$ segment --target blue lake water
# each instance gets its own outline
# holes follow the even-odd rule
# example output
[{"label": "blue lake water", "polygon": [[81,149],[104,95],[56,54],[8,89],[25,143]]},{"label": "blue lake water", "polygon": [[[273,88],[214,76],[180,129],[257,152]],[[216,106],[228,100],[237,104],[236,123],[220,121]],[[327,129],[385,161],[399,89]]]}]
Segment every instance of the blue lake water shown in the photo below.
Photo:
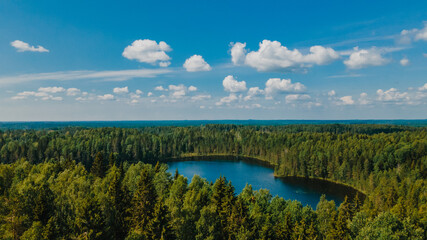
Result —
[{"label": "blue lake water", "polygon": [[314,210],[322,194],[325,194],[328,200],[333,200],[339,205],[343,200],[348,191],[345,187],[341,185],[337,187],[337,184],[315,180],[293,179],[287,180],[279,178],[275,178],[273,174],[273,169],[254,163],[242,161],[230,161],[226,160],[212,161],[186,161],[168,162],[169,168],[168,172],[174,173],[176,169],[191,181],[192,177],[196,174],[213,182],[221,176],[225,176],[227,180],[231,181],[235,189],[236,195],[240,193],[246,184],[250,184],[254,190],[265,189],[269,189],[273,196],[277,195],[285,199],[298,200],[304,205],[310,205]]}]

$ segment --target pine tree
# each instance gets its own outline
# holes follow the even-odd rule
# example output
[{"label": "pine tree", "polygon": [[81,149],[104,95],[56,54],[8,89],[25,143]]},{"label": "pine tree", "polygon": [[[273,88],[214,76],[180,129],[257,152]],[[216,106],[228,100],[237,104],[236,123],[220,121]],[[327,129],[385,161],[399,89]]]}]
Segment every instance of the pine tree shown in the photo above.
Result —
[{"label": "pine tree", "polygon": [[111,170],[113,176],[108,189],[108,194],[111,204],[110,229],[112,233],[112,237],[115,239],[124,239],[128,231],[127,213],[127,209],[129,202],[128,194],[122,185],[122,169],[114,166]]},{"label": "pine tree", "polygon": [[131,225],[134,232],[147,236],[149,235],[147,227],[153,217],[155,203],[157,198],[156,193],[154,186],[152,177],[147,169],[143,169],[138,184],[137,188],[132,199],[132,206],[129,210],[131,213]]},{"label": "pine tree", "polygon": [[91,172],[94,176],[102,178],[104,176],[105,172],[105,167],[103,158],[102,153],[98,152],[96,155],[92,165]]},{"label": "pine tree", "polygon": [[153,214],[153,218],[150,222],[148,228],[149,233],[149,238],[153,240],[164,240],[175,239],[175,237],[171,223],[170,215],[167,207],[164,203],[163,199],[158,199],[155,205]]}]

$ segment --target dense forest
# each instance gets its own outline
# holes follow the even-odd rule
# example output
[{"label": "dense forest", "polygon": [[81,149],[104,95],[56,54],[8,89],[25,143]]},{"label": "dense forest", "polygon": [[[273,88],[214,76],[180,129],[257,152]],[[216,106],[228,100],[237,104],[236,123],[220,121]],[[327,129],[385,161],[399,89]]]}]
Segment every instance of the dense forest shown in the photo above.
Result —
[{"label": "dense forest", "polygon": [[[193,127],[148,127],[136,129],[114,128],[63,128],[55,130],[6,130],[0,133],[0,236],[4,239],[427,239],[427,189],[426,185],[427,163],[427,128],[389,125],[344,125],[338,124],[316,125],[260,126],[214,125]],[[196,176],[190,181],[177,173],[173,176],[166,172],[167,165],[161,163],[174,157],[230,155],[256,158],[274,165],[276,176],[295,176],[321,178],[353,186],[368,195],[363,203],[358,198],[343,202],[337,209],[334,202],[321,198],[316,210],[297,202],[271,196],[268,190],[253,191],[249,185],[240,193],[236,193],[232,185],[224,178],[220,178],[214,184]]]}]

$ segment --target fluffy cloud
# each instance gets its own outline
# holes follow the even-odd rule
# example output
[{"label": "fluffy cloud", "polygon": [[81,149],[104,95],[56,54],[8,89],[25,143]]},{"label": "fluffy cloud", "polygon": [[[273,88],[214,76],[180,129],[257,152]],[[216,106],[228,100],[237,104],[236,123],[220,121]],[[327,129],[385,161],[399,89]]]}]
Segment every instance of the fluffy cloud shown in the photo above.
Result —
[{"label": "fluffy cloud", "polygon": [[286,104],[287,103],[289,103],[297,101],[302,101],[306,100],[311,99],[310,95],[304,94],[290,94],[285,97]]},{"label": "fluffy cloud", "polygon": [[382,53],[385,51],[381,51],[381,50],[374,47],[370,49],[360,49],[357,47],[355,47],[353,52],[350,55],[349,59],[345,60],[344,63],[348,68],[353,69],[358,69],[370,66],[379,66],[387,64],[390,60],[383,58]]},{"label": "fluffy cloud", "polygon": [[113,91],[114,93],[119,94],[124,94],[129,93],[128,87],[127,86],[125,87],[121,87],[123,88],[118,87],[114,88]]},{"label": "fluffy cloud", "polygon": [[424,84],[424,85],[418,88],[419,91],[427,91],[427,83]]},{"label": "fluffy cloud", "polygon": [[166,91],[168,90],[162,87],[164,86],[158,86],[154,88],[154,90],[159,91]]},{"label": "fluffy cloud", "polygon": [[40,88],[39,87],[39,91],[35,92],[36,91],[26,91],[18,93],[17,95],[12,97],[11,99],[16,100],[21,100],[26,99],[31,96],[38,98],[42,100],[46,100],[61,101],[63,100],[63,98],[59,96],[54,96],[49,93],[58,93],[56,92],[42,91],[40,91],[40,89],[42,90],[46,90],[47,88]]},{"label": "fluffy cloud", "polygon": [[136,92],[136,94],[141,95],[143,92],[141,90],[137,89]]},{"label": "fluffy cloud", "polygon": [[229,104],[233,102],[238,100],[238,96],[237,98],[236,94],[232,93],[228,96],[224,97],[220,99],[220,101],[215,103],[215,105],[220,106],[225,104]]},{"label": "fluffy cloud", "polygon": [[192,92],[197,91],[197,87],[193,86],[188,87],[188,88],[182,84],[178,85],[169,85],[168,89],[167,89],[170,93],[170,97],[177,99],[182,98],[188,94],[190,92]]},{"label": "fluffy cloud", "polygon": [[187,59],[183,65],[184,68],[189,72],[208,71],[209,71],[212,69],[210,65],[204,60],[202,56],[198,55],[194,55]]},{"label": "fluffy cloud", "polygon": [[246,101],[251,100],[255,97],[259,95],[260,95],[264,94],[264,90],[263,90],[258,87],[251,87],[248,91],[246,98],[245,96],[244,99]]},{"label": "fluffy cloud", "polygon": [[66,95],[69,96],[75,96],[79,94],[80,94],[81,90],[77,88],[68,88],[66,92]]},{"label": "fluffy cloud", "polygon": [[235,43],[230,43],[231,48],[230,53],[231,51],[232,62],[236,65],[240,65],[244,64],[246,55],[246,51],[245,46],[246,48],[246,43],[243,43],[237,42]]},{"label": "fluffy cloud", "polygon": [[67,91],[62,87],[41,87],[37,90],[40,92],[51,93],[57,93]]},{"label": "fluffy cloud", "polygon": [[97,97],[99,101],[100,100],[104,101],[107,100],[112,100],[114,99],[114,95],[110,94],[103,94],[105,95],[100,95]]},{"label": "fluffy cloud", "polygon": [[18,52],[23,52],[27,51],[34,52],[48,52],[50,51],[41,46],[36,46],[38,47],[31,46],[27,43],[19,40],[14,40],[16,41],[11,42],[11,46],[12,46],[17,49]]},{"label": "fluffy cloud", "polygon": [[403,66],[405,66],[409,65],[409,61],[410,62],[408,58],[405,57],[400,60],[400,64]]},{"label": "fluffy cloud", "polygon": [[418,41],[420,40],[427,41],[427,22],[424,22],[424,28],[420,29],[415,28],[410,30],[407,30],[405,29],[401,31],[400,40],[401,43],[408,44],[412,42],[413,40]]},{"label": "fluffy cloud", "polygon": [[259,45],[259,50],[250,52],[245,55],[245,44],[239,43],[232,44],[231,53],[233,63],[238,64],[244,63],[262,72],[269,71],[277,71],[284,70],[295,67],[307,67],[313,64],[323,65],[333,61],[341,56],[331,48],[326,48],[322,46],[314,46],[310,48],[309,53],[305,55],[296,49],[290,50],[286,47],[281,45],[281,43],[277,41],[263,40]]},{"label": "fluffy cloud", "polygon": [[298,92],[304,91],[306,88],[304,85],[298,82],[294,83],[292,83],[290,79],[271,78],[266,82],[265,93],[268,99],[273,97],[271,96],[275,94],[275,93]]},{"label": "fluffy cloud", "polygon": [[171,58],[165,53],[172,51],[169,45],[162,41],[158,43],[155,41],[147,39],[143,40],[136,40],[130,45],[125,48],[122,54],[125,58],[132,60],[136,60],[140,62],[147,63],[154,65],[158,64],[158,65],[162,67],[166,67],[170,65]]},{"label": "fluffy cloud", "polygon": [[332,90],[328,92],[328,96],[330,96],[331,97],[336,95],[336,92],[333,90]]},{"label": "fluffy cloud", "polygon": [[406,92],[400,92],[395,88],[390,88],[389,90],[383,91],[382,89],[378,89],[376,93],[377,93],[377,99],[378,101],[389,102],[393,102],[408,101],[409,99],[408,93]]},{"label": "fluffy cloud", "polygon": [[368,97],[367,93],[361,93],[359,98],[358,100],[359,104],[364,105],[370,104],[371,102]]},{"label": "fluffy cloud", "polygon": [[224,90],[228,92],[234,93],[246,91],[246,82],[244,81],[237,81],[232,75],[228,75],[228,76],[224,78],[223,83]]},{"label": "fluffy cloud", "polygon": [[341,100],[337,103],[340,105],[353,105],[355,103],[353,99],[352,100],[352,96],[344,96],[338,99]]},{"label": "fluffy cloud", "polygon": [[191,97],[191,100],[196,101],[206,100],[211,98],[211,95],[207,94],[201,94],[199,95],[198,95]]}]

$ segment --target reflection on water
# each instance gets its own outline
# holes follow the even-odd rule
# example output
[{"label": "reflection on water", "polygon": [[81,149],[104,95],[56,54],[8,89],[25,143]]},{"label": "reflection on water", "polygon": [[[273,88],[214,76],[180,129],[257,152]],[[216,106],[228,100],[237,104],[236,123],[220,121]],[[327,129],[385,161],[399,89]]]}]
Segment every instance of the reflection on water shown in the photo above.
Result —
[{"label": "reflection on water", "polygon": [[296,200],[300,201],[303,205],[309,205],[315,209],[322,194],[325,194],[328,200],[334,200],[339,205],[347,194],[351,198],[355,197],[356,191],[346,186],[329,182],[327,181],[294,177],[278,178],[274,177],[273,169],[253,162],[243,161],[221,160],[214,161],[210,160],[203,160],[201,161],[178,161],[168,162],[169,168],[169,172],[174,173],[176,169],[191,181],[191,179],[194,175],[198,175],[212,182],[221,176],[225,176],[234,186],[237,194],[241,192],[247,183],[252,185],[254,190],[265,189],[269,189],[273,196],[277,195],[286,199]]}]

